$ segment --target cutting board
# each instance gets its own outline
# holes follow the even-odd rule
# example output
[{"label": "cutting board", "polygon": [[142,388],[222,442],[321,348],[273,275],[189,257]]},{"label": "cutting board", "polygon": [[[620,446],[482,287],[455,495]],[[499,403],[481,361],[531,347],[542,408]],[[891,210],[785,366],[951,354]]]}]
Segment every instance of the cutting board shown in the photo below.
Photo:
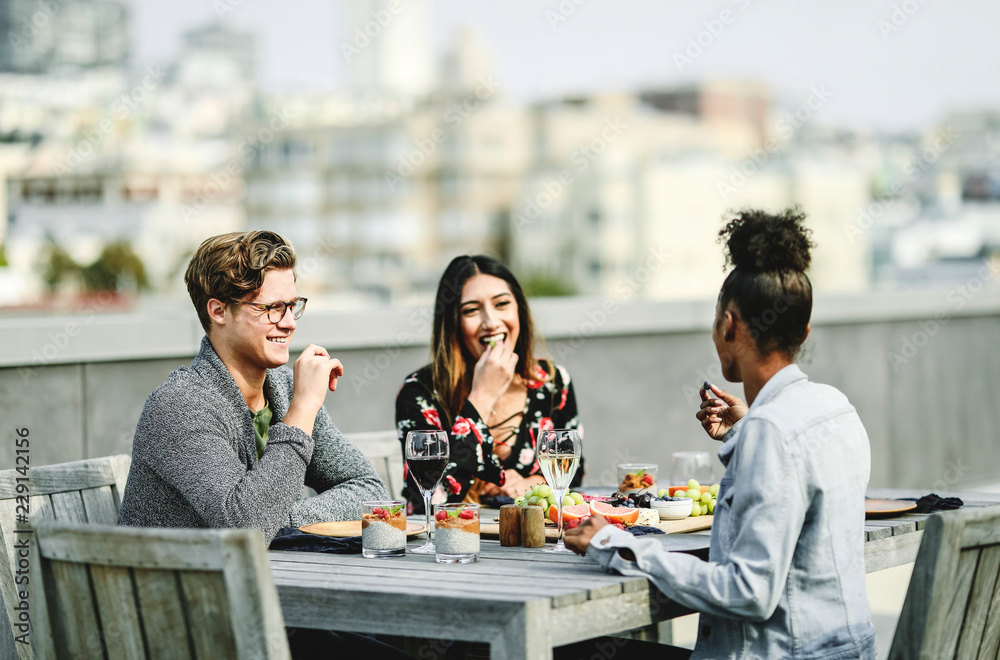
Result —
[{"label": "cutting board", "polygon": [[[669,534],[674,533],[685,533],[712,528],[713,515],[690,517],[678,520],[663,521],[653,526],[658,528]],[[480,534],[482,538],[491,539],[499,538],[499,523],[492,523],[480,522]],[[546,538],[555,541],[558,537],[558,532],[554,524],[546,526]]]}]

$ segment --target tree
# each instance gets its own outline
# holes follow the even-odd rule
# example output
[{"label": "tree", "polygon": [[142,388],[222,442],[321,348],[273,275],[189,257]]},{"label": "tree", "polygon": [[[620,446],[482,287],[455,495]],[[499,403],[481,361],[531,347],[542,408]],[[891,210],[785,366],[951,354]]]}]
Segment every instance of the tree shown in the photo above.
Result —
[{"label": "tree", "polygon": [[143,262],[126,241],[115,241],[105,246],[97,260],[92,264],[80,269],[84,288],[89,291],[120,291],[128,289],[145,290],[150,287]]},{"label": "tree", "polygon": [[106,291],[117,292],[132,289],[139,291],[149,289],[149,283],[143,262],[126,241],[116,241],[105,245],[98,259],[90,265],[81,266],[60,246],[50,238],[45,249],[43,278],[47,289],[54,292],[68,280],[76,280],[85,291],[96,292]]},{"label": "tree", "polygon": [[553,297],[570,296],[576,293],[574,287],[570,284],[561,279],[555,277],[539,274],[533,274],[521,281],[526,297]]}]

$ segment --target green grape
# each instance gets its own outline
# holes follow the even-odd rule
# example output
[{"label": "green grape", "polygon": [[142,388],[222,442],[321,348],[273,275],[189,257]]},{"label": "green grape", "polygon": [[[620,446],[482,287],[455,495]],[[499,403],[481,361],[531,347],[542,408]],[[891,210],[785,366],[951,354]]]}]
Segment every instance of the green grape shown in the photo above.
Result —
[{"label": "green grape", "polygon": [[701,503],[706,504],[712,500],[713,498],[710,492],[706,492],[701,494],[700,499]]},{"label": "green grape", "polygon": [[701,496],[701,492],[700,489],[689,489],[685,494],[685,496],[693,500],[699,500]]},{"label": "green grape", "polygon": [[694,479],[690,479],[687,484],[689,490],[691,489],[695,489],[700,490],[700,485],[698,481]]},{"label": "green grape", "polygon": [[539,496],[546,497],[552,495],[552,488],[547,484],[540,484],[536,486],[536,492]]},{"label": "green grape", "polygon": [[521,507],[525,506],[526,498],[522,496],[515,498],[514,503],[516,505]]},{"label": "green grape", "polygon": [[669,490],[667,489],[660,489],[658,492],[657,497],[662,498],[669,496]]},{"label": "green grape", "polygon": [[578,505],[584,503],[584,499],[582,494],[573,491],[570,495],[574,501],[574,504]]},{"label": "green grape", "polygon": [[720,484],[716,483],[716,484],[711,485],[709,489],[709,493],[711,493],[713,497],[717,497],[720,488]]},{"label": "green grape", "polygon": [[527,501],[527,505],[529,506],[538,505],[540,506],[539,502],[540,498],[536,495],[532,495]]},{"label": "green grape", "polygon": [[692,509],[692,511],[690,515],[692,517],[696,517],[701,515],[701,510],[699,505],[695,504]]},{"label": "green grape", "polygon": [[571,496],[570,495],[566,495],[563,500],[563,506],[571,506],[577,504],[576,500]]},{"label": "green grape", "polygon": [[708,509],[709,513],[713,513],[714,515],[714,511],[716,507],[716,500],[713,499],[712,501],[708,503]]}]

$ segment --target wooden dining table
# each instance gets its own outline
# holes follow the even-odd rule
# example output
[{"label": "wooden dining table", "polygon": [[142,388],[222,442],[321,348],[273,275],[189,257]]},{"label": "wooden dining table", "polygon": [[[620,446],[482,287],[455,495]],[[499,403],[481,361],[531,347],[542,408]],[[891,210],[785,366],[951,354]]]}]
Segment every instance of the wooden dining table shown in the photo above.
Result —
[{"label": "wooden dining table", "polygon": [[[382,634],[423,639],[416,657],[437,657],[451,639],[489,644],[491,658],[548,660],[554,647],[599,636],[619,634],[639,629],[654,630],[657,623],[691,613],[659,592],[646,578],[609,575],[588,559],[569,553],[550,553],[540,548],[502,547],[497,540],[482,539],[480,562],[468,564],[436,564],[433,556],[409,554],[394,559],[366,559],[359,555],[279,551],[268,552],[286,626]],[[878,571],[914,561],[928,514],[909,514],[867,521],[865,548],[866,571]],[[710,532],[653,536],[669,550],[690,553],[707,558]],[[960,496],[968,507],[999,505],[1000,494],[937,492],[942,496]],[[872,489],[867,495],[872,498],[895,499],[925,495],[927,491]],[[484,520],[496,513],[483,510]],[[410,539],[411,546],[423,539]]]}]

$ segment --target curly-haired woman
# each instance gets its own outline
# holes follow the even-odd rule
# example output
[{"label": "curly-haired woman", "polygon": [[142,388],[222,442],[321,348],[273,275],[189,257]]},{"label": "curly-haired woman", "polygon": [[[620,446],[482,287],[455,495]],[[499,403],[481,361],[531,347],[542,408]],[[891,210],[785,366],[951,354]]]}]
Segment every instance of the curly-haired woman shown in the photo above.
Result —
[{"label": "curly-haired woman", "polygon": [[694,658],[874,658],[874,634],[865,587],[864,542],[864,496],[871,468],[868,435],[854,407],[837,388],[812,382],[792,361],[808,335],[813,291],[807,273],[812,245],[801,211],[789,210],[779,215],[744,210],[721,231],[733,269],[723,283],[718,299],[712,335],[725,379],[743,383],[746,403],[714,386],[704,391],[697,417],[711,437],[724,441],[718,455],[726,469],[717,498],[707,563],[689,555],[665,552],[657,541],[637,539],[595,518],[566,534],[567,546],[620,573],[648,576],[668,598],[702,613]]}]

